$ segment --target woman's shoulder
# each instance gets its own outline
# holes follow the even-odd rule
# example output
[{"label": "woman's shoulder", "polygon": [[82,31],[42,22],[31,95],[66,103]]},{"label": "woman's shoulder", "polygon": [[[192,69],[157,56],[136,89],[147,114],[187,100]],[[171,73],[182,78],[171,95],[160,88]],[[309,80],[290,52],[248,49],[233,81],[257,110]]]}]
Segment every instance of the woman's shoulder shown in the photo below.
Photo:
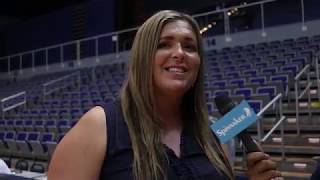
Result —
[{"label": "woman's shoulder", "polygon": [[102,135],[106,134],[106,118],[107,118],[104,110],[105,109],[100,106],[95,106],[85,113],[78,121],[73,128],[72,127],[69,131],[62,140],[62,141],[67,138],[69,137],[71,139],[75,139],[79,138],[80,135],[82,139],[80,142],[84,143],[85,141],[82,140],[87,140],[88,138],[89,142],[91,138],[96,137],[95,140],[96,140],[100,139],[97,137],[102,137],[107,138]]},{"label": "woman's shoulder", "polygon": [[79,122],[82,121],[80,120],[85,121],[89,119],[90,122],[94,121],[96,123],[100,123],[104,121],[105,121],[106,117],[105,110],[103,107],[99,106],[94,106],[94,107],[89,110],[89,111],[85,113],[81,119],[80,118]]}]

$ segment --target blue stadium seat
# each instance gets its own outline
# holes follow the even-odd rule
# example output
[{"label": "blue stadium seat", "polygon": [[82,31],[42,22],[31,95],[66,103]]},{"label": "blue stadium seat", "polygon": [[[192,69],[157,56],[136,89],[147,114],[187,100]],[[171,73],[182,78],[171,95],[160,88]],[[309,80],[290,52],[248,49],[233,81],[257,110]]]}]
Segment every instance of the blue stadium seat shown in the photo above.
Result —
[{"label": "blue stadium seat", "polygon": [[9,120],[5,121],[6,125],[6,129],[9,130],[14,130],[14,121],[12,120]]},{"label": "blue stadium seat", "polygon": [[243,78],[239,78],[237,79],[233,79],[229,81],[230,86],[231,85],[234,85],[239,88],[245,87],[244,86],[246,82],[247,81]]},{"label": "blue stadium seat", "polygon": [[18,153],[18,151],[16,143],[16,132],[14,131],[7,131],[5,135],[4,140],[8,148],[8,155],[12,156],[16,156]]},{"label": "blue stadium seat", "polygon": [[226,72],[225,75],[226,78],[232,78],[230,79],[234,78],[238,78],[240,75],[241,77],[241,75],[240,71],[233,71],[229,72]]},{"label": "blue stadium seat", "polygon": [[276,87],[274,86],[261,86],[263,87],[258,87],[256,90],[256,94],[267,94],[269,96],[270,100],[274,98],[277,93]]},{"label": "blue stadium seat", "polygon": [[276,67],[265,67],[267,68],[262,68],[261,71],[262,74],[267,75],[272,75],[277,73],[278,72],[278,68]]},{"label": "blue stadium seat", "polygon": [[[30,145],[32,148],[32,154],[34,158],[39,159],[47,160],[48,158],[48,154],[47,147],[44,147],[41,142],[42,142],[43,136],[47,135],[48,134],[52,136],[53,136],[53,134],[49,132],[46,132],[41,134],[38,132],[33,132],[29,134],[28,141]],[[53,140],[53,137],[52,138]]]},{"label": "blue stadium seat", "polygon": [[232,94],[237,95],[242,95],[246,98],[244,99],[250,99],[250,98],[253,93],[253,92],[252,88],[236,88],[235,90],[234,88],[234,93]]},{"label": "blue stadium seat", "polygon": [[79,99],[73,98],[72,97],[71,103],[71,107],[79,107],[80,105],[81,104]]},{"label": "blue stadium seat", "polygon": [[279,66],[283,66],[289,62],[285,59],[280,59],[272,61],[272,65],[279,67]]},{"label": "blue stadium seat", "polygon": [[6,125],[5,120],[0,119],[0,132],[4,131],[5,129],[6,131]]},{"label": "blue stadium seat", "polygon": [[291,59],[291,63],[297,64],[301,67],[304,67],[307,63],[307,61],[305,57],[298,57],[300,58],[295,58]]},{"label": "blue stadium seat", "polygon": [[[80,109],[76,108],[77,109],[71,109],[70,111],[72,120],[73,119],[78,118],[82,115],[82,111]],[[76,107],[78,106],[73,106]]]},{"label": "blue stadium seat", "polygon": [[[247,63],[245,64],[240,64],[239,66],[239,70],[246,70],[253,68],[251,63]],[[243,74],[245,74],[244,71],[243,72]]]},{"label": "blue stadium seat", "polygon": [[48,117],[51,118],[58,118],[59,117],[58,110],[56,108],[52,108],[49,110],[49,114]]},{"label": "blue stadium seat", "polygon": [[256,68],[267,68],[269,65],[269,63],[267,62],[256,62],[255,65]]},{"label": "blue stadium seat", "polygon": [[248,100],[248,103],[256,113],[260,112],[260,111],[262,108],[263,102],[260,100]]},{"label": "blue stadium seat", "polygon": [[43,120],[35,120],[34,125],[34,129],[39,132],[45,132],[46,131],[45,126],[45,121]]},{"label": "blue stadium seat", "polygon": [[53,133],[52,133],[49,132],[41,134],[40,142],[39,140],[35,141],[31,141],[30,143],[33,149],[34,153],[38,158],[46,160],[50,159],[51,156],[54,150],[56,145],[57,145],[56,140],[55,142]]},{"label": "blue stadium seat", "polygon": [[18,151],[18,156],[23,158],[24,157],[31,158],[32,156],[32,151],[30,145],[29,147],[28,138],[30,132],[19,132],[17,135],[16,139],[16,143]]},{"label": "blue stadium seat", "polygon": [[223,75],[220,73],[213,73],[215,74],[210,74],[210,78],[219,80],[223,78]]},{"label": "blue stadium seat", "polygon": [[66,133],[71,127],[69,123],[71,123],[67,120],[58,120],[57,127],[58,125],[58,132],[61,133]]},{"label": "blue stadium seat", "polygon": [[70,100],[67,100],[65,99],[61,101],[61,107],[67,108],[70,107],[70,102],[71,104]]},{"label": "blue stadium seat", "polygon": [[214,90],[213,94],[215,97],[218,96],[230,96],[231,94],[231,90],[229,89],[222,89],[220,90]]},{"label": "blue stadium seat", "polygon": [[249,68],[248,69],[243,71],[243,75],[247,75],[249,77],[253,77],[257,76],[258,72],[257,69],[253,69]]},{"label": "blue stadium seat", "polygon": [[34,131],[34,121],[29,119],[25,120],[24,121],[24,127],[25,131]]},{"label": "blue stadium seat", "polygon": [[69,109],[65,108],[61,109],[59,111],[59,118],[61,119],[70,118],[71,116],[70,111],[69,113]]},{"label": "blue stadium seat", "polygon": [[43,117],[48,116],[48,110],[46,109],[41,109],[39,112],[40,116]]},{"label": "blue stadium seat", "polygon": [[289,75],[287,74],[277,74],[279,75],[274,75],[270,77],[270,80],[273,82],[281,82],[282,86],[282,89],[278,89],[278,91],[283,92],[285,92],[287,95],[289,80]]},{"label": "blue stadium seat", "polygon": [[45,127],[47,131],[47,132],[58,133],[56,120],[47,120],[45,123]]},{"label": "blue stadium seat", "polygon": [[219,69],[218,65],[212,67],[208,67],[208,72],[220,72],[220,67]]},{"label": "blue stadium seat", "polygon": [[249,82],[255,84],[264,85],[265,84],[267,80],[266,81],[266,76],[260,76],[256,77],[253,77],[249,78]]},{"label": "blue stadium seat", "polygon": [[214,81],[212,84],[212,85],[217,86],[220,88],[225,88],[228,84],[229,83],[225,80],[220,80],[218,81]]},{"label": "blue stadium seat", "polygon": [[296,64],[289,64],[291,65],[286,65],[282,67],[281,66],[281,71],[279,72],[284,72],[293,74],[294,76],[298,73],[299,69],[298,65]]},{"label": "blue stadium seat", "polygon": [[234,71],[238,70],[237,69],[237,67],[233,65],[229,66],[226,66],[223,68],[223,72]]},{"label": "blue stadium seat", "polygon": [[14,123],[14,127],[15,131],[19,132],[20,131],[24,131],[24,127],[23,120],[15,120]]}]

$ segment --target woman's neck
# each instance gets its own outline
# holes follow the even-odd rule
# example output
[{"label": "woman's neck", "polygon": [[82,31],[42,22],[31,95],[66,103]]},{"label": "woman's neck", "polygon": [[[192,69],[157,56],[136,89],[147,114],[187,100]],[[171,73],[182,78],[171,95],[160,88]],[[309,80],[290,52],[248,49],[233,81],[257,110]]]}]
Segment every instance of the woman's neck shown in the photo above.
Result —
[{"label": "woman's neck", "polygon": [[175,98],[169,98],[161,97],[157,96],[159,97],[156,100],[156,112],[160,118],[163,122],[164,127],[164,131],[168,131],[176,129],[181,129],[183,125],[183,120],[181,107],[182,99],[178,98],[174,99]]}]

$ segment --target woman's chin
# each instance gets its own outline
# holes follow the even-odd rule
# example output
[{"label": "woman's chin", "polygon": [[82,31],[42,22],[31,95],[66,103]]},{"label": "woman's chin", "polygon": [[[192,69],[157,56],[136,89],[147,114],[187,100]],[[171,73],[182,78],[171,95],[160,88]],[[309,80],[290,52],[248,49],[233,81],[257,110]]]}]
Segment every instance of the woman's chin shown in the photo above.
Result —
[{"label": "woman's chin", "polygon": [[190,88],[191,87],[183,84],[176,84],[174,85],[173,85],[166,87],[166,92],[171,94],[184,95],[184,93],[186,93]]}]

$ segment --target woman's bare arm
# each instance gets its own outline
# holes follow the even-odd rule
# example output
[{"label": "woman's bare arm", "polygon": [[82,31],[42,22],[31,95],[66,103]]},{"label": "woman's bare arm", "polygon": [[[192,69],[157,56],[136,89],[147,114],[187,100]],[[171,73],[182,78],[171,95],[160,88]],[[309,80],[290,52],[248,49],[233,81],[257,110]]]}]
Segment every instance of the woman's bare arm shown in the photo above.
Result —
[{"label": "woman's bare arm", "polygon": [[105,155],[107,143],[107,139],[106,116],[104,112],[103,108],[97,106],[93,108],[85,114],[82,117],[78,122],[64,137],[57,146],[53,155],[51,162],[49,166],[48,177],[49,180],[62,180],[60,179],[69,180],[91,180],[99,178],[100,171]]}]

